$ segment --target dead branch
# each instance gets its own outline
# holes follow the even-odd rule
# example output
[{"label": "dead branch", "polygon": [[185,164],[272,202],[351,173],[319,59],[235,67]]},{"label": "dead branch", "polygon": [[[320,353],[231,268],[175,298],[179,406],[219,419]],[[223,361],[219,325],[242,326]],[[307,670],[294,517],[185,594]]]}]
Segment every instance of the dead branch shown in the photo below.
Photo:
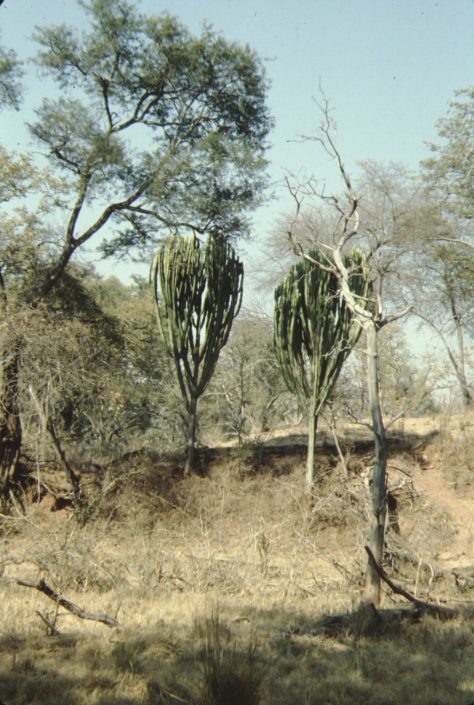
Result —
[{"label": "dead branch", "polygon": [[443,619],[451,619],[459,615],[458,609],[450,608],[431,604],[424,601],[420,600],[400,586],[396,585],[387,575],[381,566],[379,566],[372,553],[369,547],[366,544],[365,549],[369,557],[369,561],[379,576],[390,588],[393,592],[404,597],[414,605],[418,611],[433,615]]},{"label": "dead branch", "polygon": [[100,622],[110,627],[116,628],[120,628],[120,624],[114,619],[100,612],[94,613],[87,612],[83,609],[66,599],[61,597],[49,586],[41,578],[37,583],[30,581],[17,578],[16,581],[17,585],[36,589],[41,592],[80,619]]}]

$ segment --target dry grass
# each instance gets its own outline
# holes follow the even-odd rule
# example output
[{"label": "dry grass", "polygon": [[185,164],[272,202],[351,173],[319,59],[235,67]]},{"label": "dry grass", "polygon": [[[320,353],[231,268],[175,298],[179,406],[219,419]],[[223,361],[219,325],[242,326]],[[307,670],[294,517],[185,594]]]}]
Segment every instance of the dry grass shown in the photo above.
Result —
[{"label": "dry grass", "polygon": [[[309,635],[321,615],[352,610],[357,603],[365,559],[362,550],[366,522],[365,477],[371,456],[353,445],[349,461],[349,479],[345,481],[335,453],[320,451],[319,480],[311,511],[303,496],[304,449],[281,454],[244,449],[206,456],[207,475],[178,481],[171,459],[165,463],[146,456],[132,457],[109,472],[105,497],[95,488],[93,513],[83,527],[65,512],[49,512],[44,504],[30,505],[25,517],[3,518],[0,591],[0,700],[7,705],[180,705],[411,705],[469,705],[474,699],[474,624],[466,617],[447,624],[426,618],[418,624],[403,624],[394,631],[373,635],[364,623],[336,640]],[[451,468],[462,477],[473,455],[467,440],[455,457],[454,444],[441,446],[439,439],[422,450],[398,450],[391,455],[391,483],[398,488],[401,535],[388,532],[393,565],[388,569],[405,587],[436,599],[466,599],[470,594],[457,595],[438,555],[469,538],[458,529],[456,519],[437,497],[455,501],[459,487],[422,490],[431,474],[437,483],[450,478],[437,463],[449,449]],[[36,591],[16,586],[14,578],[44,579],[65,597],[89,611],[102,611],[121,622],[120,632],[91,621],[80,621]],[[52,637],[38,611],[58,632]],[[399,484],[408,476],[412,485]]]}]

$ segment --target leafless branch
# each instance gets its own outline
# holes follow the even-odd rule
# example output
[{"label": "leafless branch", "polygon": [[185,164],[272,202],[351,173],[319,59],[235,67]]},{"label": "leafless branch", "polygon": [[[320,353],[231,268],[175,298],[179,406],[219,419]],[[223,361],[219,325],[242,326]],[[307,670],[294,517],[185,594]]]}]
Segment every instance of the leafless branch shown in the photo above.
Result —
[{"label": "leafless branch", "polygon": [[31,581],[18,578],[15,582],[21,586],[37,589],[59,605],[66,609],[80,619],[100,622],[110,627],[116,628],[120,627],[119,623],[114,619],[100,612],[96,613],[87,612],[83,609],[59,595],[41,579],[36,583]]},{"label": "leafless branch", "polygon": [[404,317],[413,311],[413,305],[408,305],[403,309],[398,312],[389,315],[384,318],[384,324],[391,323]]}]

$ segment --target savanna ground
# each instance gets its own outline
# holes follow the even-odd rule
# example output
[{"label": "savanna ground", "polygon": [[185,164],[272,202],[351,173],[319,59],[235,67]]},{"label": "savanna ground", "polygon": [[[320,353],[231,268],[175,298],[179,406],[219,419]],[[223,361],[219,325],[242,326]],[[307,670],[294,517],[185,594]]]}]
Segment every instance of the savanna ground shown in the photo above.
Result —
[{"label": "savanna ground", "polygon": [[[61,475],[52,467],[38,467],[37,484],[25,498],[25,507],[1,518],[0,641],[0,701],[6,705],[177,705],[181,703],[219,705],[470,705],[474,700],[474,620],[462,610],[474,605],[474,418],[403,421],[391,433],[389,468],[390,507],[386,569],[395,582],[426,601],[460,607],[461,615],[455,620],[441,621],[428,617],[376,630],[363,612],[357,612],[366,560],[364,549],[368,511],[368,485],[372,454],[370,440],[356,427],[346,427],[341,437],[346,469],[330,440],[319,446],[317,484],[311,510],[303,493],[305,451],[303,430],[295,429],[239,447],[200,449],[201,474],[182,479],[179,459],[144,453],[132,454],[108,466],[83,467],[82,480],[90,502],[88,512],[79,519],[68,509],[58,510],[53,495],[61,494]],[[16,578],[37,582],[41,578],[68,600],[92,613],[102,612],[117,620],[121,628],[79,619],[36,590],[17,585]],[[318,624],[325,615],[352,613],[346,629],[335,638],[319,633]],[[402,606],[402,601],[386,589],[384,607]]]}]

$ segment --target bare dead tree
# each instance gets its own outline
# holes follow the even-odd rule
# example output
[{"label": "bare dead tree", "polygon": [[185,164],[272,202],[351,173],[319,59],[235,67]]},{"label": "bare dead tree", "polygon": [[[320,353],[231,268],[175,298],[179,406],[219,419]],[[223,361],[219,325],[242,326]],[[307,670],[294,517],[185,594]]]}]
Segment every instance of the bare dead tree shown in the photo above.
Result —
[{"label": "bare dead tree", "polygon": [[[370,426],[374,439],[374,461],[371,486],[371,522],[368,541],[370,549],[378,565],[382,565],[387,508],[387,447],[386,430],[381,408],[378,339],[378,334],[385,325],[404,316],[410,311],[410,306],[389,315],[384,312],[383,295],[383,274],[377,266],[375,254],[385,243],[384,237],[371,229],[366,230],[366,255],[371,267],[373,289],[370,300],[360,300],[352,291],[350,285],[350,273],[344,264],[343,252],[349,244],[360,244],[363,239],[361,232],[360,204],[334,138],[335,126],[330,114],[328,101],[324,99],[321,109],[323,118],[317,135],[306,139],[317,142],[336,164],[344,188],[342,197],[327,194],[312,182],[302,185],[293,186],[288,179],[287,184],[295,204],[295,210],[286,232],[296,254],[310,261],[314,266],[333,273],[338,279],[341,294],[352,311],[365,336],[367,364],[367,388],[371,422]],[[314,245],[323,256],[319,262],[311,257],[296,235],[297,225],[301,216],[303,200],[308,197],[315,197],[333,209],[337,215],[337,224],[333,233],[332,244],[328,244],[328,237],[317,237]],[[381,598],[381,579],[370,560],[367,565],[364,600],[378,606]]]}]

